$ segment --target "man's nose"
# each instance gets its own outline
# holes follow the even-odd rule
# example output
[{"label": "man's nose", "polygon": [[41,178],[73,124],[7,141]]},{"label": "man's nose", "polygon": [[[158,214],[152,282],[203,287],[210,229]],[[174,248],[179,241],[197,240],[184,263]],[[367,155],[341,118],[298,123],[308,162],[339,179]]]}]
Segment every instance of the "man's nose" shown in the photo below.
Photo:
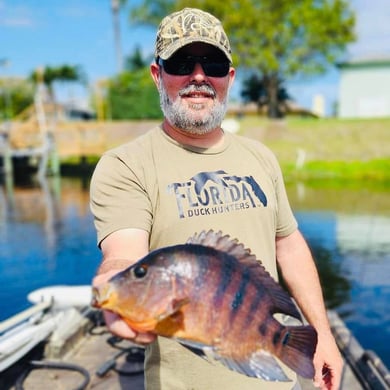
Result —
[{"label": "man's nose", "polygon": [[192,73],[192,78],[197,81],[202,80],[203,80],[207,77],[203,69],[202,65],[198,62],[196,62],[195,65],[194,69]]}]

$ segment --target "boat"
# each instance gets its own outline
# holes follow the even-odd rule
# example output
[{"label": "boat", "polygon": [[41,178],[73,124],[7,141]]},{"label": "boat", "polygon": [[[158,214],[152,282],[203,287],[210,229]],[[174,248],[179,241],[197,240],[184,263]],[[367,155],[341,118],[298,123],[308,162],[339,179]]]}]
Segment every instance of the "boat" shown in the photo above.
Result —
[{"label": "boat", "polygon": [[[80,390],[97,387],[113,390],[127,388],[134,390],[144,390],[143,366],[144,354],[143,347],[112,335],[106,327],[100,311],[90,307],[91,291],[90,286],[51,286],[28,293],[28,300],[32,303],[32,307],[0,323],[0,388],[20,390],[32,388],[69,389],[76,389]],[[390,375],[388,369],[374,351],[365,351],[335,311],[328,311],[328,316],[334,336],[345,361],[341,390],[390,390]],[[300,378],[302,390],[314,390],[312,381]],[[48,369],[53,374],[48,376]]]},{"label": "boat", "polygon": [[0,324],[0,373],[17,361],[37,345],[51,336],[51,340],[61,337],[59,333],[68,331],[73,328],[78,327],[89,310],[89,303],[91,299],[91,288],[88,286],[55,286],[36,290],[30,293],[27,298],[34,306],[14,316]]},{"label": "boat", "polygon": [[[57,388],[67,388],[84,389],[96,382],[103,383],[105,388],[116,389],[115,384],[121,382],[107,373],[115,371],[118,375],[128,375],[139,387],[131,387],[136,390],[143,388],[143,370],[144,348],[111,335],[106,328],[100,312],[90,306],[92,288],[88,285],[78,286],[61,286],[47,287],[32,291],[27,297],[33,306],[0,323],[0,389]],[[55,371],[55,375],[47,376],[47,370]]]}]

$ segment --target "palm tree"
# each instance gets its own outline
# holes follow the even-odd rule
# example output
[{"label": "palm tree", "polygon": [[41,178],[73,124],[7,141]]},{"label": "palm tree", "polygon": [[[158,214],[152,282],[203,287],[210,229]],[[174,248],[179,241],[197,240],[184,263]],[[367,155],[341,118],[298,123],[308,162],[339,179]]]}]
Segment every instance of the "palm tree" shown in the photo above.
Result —
[{"label": "palm tree", "polygon": [[53,84],[56,82],[68,82],[75,81],[84,84],[86,83],[86,77],[81,67],[68,65],[67,64],[57,67],[47,67],[34,71],[29,78],[38,84],[42,83],[46,86],[52,102],[55,102],[55,97]]},{"label": "palm tree", "polygon": [[113,20],[114,36],[116,54],[117,70],[120,74],[123,70],[123,57],[121,45],[120,21],[119,17],[119,13],[120,9],[128,0],[111,0],[111,7]]}]

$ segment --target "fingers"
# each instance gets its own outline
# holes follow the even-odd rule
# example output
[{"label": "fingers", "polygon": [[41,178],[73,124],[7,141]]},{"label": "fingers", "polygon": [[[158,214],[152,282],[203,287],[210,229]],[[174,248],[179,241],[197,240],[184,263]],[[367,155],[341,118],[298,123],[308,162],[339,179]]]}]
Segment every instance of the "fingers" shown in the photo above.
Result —
[{"label": "fingers", "polygon": [[92,285],[94,286],[98,286],[106,282],[113,276],[119,272],[119,270],[114,269],[116,270],[111,270],[101,274],[97,275],[93,278]]},{"label": "fingers", "polygon": [[314,385],[322,390],[338,390],[340,385],[343,366],[343,360],[336,343],[331,333],[323,333],[318,341],[317,348],[313,362],[315,369]]},{"label": "fingers", "polygon": [[156,339],[156,335],[149,333],[138,333],[133,341],[136,343],[144,345],[152,342]]},{"label": "fingers", "polygon": [[123,338],[130,339],[130,340],[135,338],[137,334],[137,333],[130,328],[118,315],[112,312],[107,311],[103,311],[103,315],[107,326],[112,333]]},{"label": "fingers", "polygon": [[131,328],[116,314],[108,311],[104,311],[103,313],[107,326],[112,333],[118,336],[132,341],[139,344],[148,344],[156,339],[156,335],[149,333],[140,333],[135,331]]},{"label": "fingers", "polygon": [[332,387],[332,379],[331,370],[325,365],[322,369],[322,380],[324,385],[326,389],[331,389]]},{"label": "fingers", "polygon": [[334,366],[333,367],[329,367],[325,366],[325,367],[327,371],[326,376],[324,380],[325,383],[329,387],[325,387],[328,389],[337,390],[341,387],[340,386],[342,376],[343,366],[343,361],[341,360],[338,364],[334,364]]},{"label": "fingers", "polygon": [[314,379],[314,386],[321,389],[322,390],[338,390],[340,384],[339,375],[334,372],[330,367],[325,364],[322,368],[319,376],[317,370],[316,375]]},{"label": "fingers", "polygon": [[324,380],[323,379],[323,368],[322,364],[320,365],[315,365],[315,375],[313,380],[315,388],[326,389]]}]

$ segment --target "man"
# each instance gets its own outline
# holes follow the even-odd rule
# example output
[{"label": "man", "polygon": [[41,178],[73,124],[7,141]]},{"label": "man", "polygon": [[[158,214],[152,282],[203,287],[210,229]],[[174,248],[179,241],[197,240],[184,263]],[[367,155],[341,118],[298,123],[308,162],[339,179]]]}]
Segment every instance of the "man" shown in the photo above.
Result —
[{"label": "man", "polygon": [[[234,237],[252,250],[275,279],[279,268],[292,294],[308,320],[318,331],[318,344],[314,362],[316,370],[315,383],[323,389],[337,390],[340,381],[342,361],[329,328],[316,268],[307,245],[299,232],[288,202],[279,166],[273,154],[261,143],[223,132],[221,123],[226,111],[228,93],[235,77],[229,41],[219,21],[213,16],[200,10],[187,8],[162,19],[157,35],[155,53],[156,62],[151,65],[151,75],[159,91],[164,120],[162,125],[133,141],[106,153],[99,162],[91,181],[91,204],[103,259],[93,284],[98,285],[158,247],[183,243],[196,232],[212,229]],[[270,382],[248,377],[209,363],[173,341],[145,333],[137,333],[111,312],[105,312],[108,328],[116,334],[147,346],[145,372],[147,389],[205,389],[300,389],[293,372],[283,366],[293,382]]]}]

